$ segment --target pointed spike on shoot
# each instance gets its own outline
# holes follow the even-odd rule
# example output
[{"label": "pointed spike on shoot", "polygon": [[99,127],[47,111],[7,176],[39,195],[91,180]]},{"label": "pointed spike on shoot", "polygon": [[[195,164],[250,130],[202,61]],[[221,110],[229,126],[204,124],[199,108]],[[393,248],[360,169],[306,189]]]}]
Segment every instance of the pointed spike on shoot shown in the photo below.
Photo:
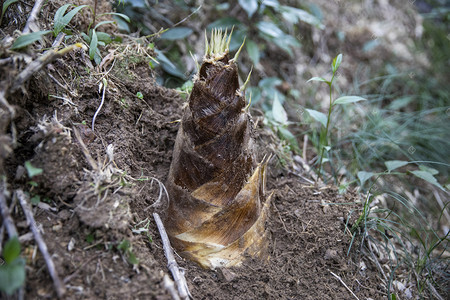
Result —
[{"label": "pointed spike on shoot", "polygon": [[228,29],[224,31],[220,29],[215,28],[211,30],[211,33],[209,43],[205,33],[205,55],[207,59],[213,60],[219,60],[224,57],[228,53],[229,49],[229,45],[231,41],[231,35],[232,34],[228,35]]},{"label": "pointed spike on shoot", "polygon": [[251,104],[252,97],[252,93],[250,93],[249,100],[248,104],[247,105],[244,109],[244,111],[248,112],[249,108]]},{"label": "pointed spike on shoot", "polygon": [[253,66],[252,66],[250,71],[248,75],[246,80],[243,85],[240,89],[240,91],[244,92],[246,89],[248,85],[248,84],[250,81],[251,73],[252,75]]},{"label": "pointed spike on shoot", "polygon": [[236,53],[234,57],[231,61],[232,61],[236,62],[240,54],[241,50],[242,50],[246,40],[246,37],[244,37],[243,43],[241,45],[239,49]]},{"label": "pointed spike on shoot", "polygon": [[227,44],[226,45],[226,49],[229,49],[230,47],[231,39],[234,29],[234,25],[233,25],[229,35],[228,38]]},{"label": "pointed spike on shoot", "polygon": [[206,29],[205,31],[205,55],[208,55],[209,53],[209,45],[207,35]]},{"label": "pointed spike on shoot", "polygon": [[194,62],[196,67],[196,68],[197,73],[200,69],[200,66],[197,59],[195,55],[190,51],[190,54]]}]

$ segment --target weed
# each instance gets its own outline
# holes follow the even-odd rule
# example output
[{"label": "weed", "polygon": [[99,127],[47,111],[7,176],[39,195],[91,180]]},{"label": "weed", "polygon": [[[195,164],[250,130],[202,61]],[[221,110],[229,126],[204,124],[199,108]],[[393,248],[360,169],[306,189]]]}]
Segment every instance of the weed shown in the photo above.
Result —
[{"label": "weed", "polygon": [[129,263],[135,265],[139,264],[139,259],[137,259],[135,255],[132,251],[132,247],[131,243],[127,240],[125,238],[117,247],[117,248],[121,253],[127,257]]},{"label": "weed", "polygon": [[329,103],[328,114],[326,115],[318,111],[310,109],[306,110],[312,118],[320,122],[323,126],[320,133],[319,144],[318,150],[320,154],[319,155],[318,171],[319,178],[322,174],[322,163],[326,161],[324,161],[324,151],[328,152],[331,148],[329,145],[329,139],[328,135],[330,128],[331,113],[334,106],[339,105],[358,102],[367,99],[357,96],[344,96],[332,101],[333,86],[334,80],[336,77],[337,72],[342,61],[342,54],[338,54],[333,60],[332,65],[332,76],[329,81],[321,77],[314,77],[307,81],[316,81],[325,82],[329,87]]},{"label": "weed", "polygon": [[6,292],[6,294],[10,295],[18,289],[24,284],[26,275],[25,268],[25,260],[20,257],[21,247],[20,243],[17,237],[15,236],[9,240],[5,244],[3,251],[3,259],[0,259],[1,262],[0,267],[0,290]]},{"label": "weed", "polygon": [[0,26],[3,20],[4,15],[9,6],[14,3],[18,2],[18,0],[7,0],[3,3],[2,7],[2,11],[0,19]]}]

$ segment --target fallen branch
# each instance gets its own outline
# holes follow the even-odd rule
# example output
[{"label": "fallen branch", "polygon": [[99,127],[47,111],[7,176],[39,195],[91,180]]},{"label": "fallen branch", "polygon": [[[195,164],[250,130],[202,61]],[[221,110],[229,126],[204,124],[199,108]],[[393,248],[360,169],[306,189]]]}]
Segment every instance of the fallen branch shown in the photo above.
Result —
[{"label": "fallen branch", "polygon": [[174,283],[167,274],[165,274],[163,280],[164,286],[165,288],[169,293],[172,297],[173,300],[178,300],[180,299]]},{"label": "fallen branch", "polygon": [[22,190],[17,190],[16,195],[23,210],[26,217],[27,221],[34,236],[34,238],[45,261],[51,277],[52,277],[54,285],[58,298],[62,298],[65,292],[65,287],[62,283],[58,275],[53,261],[48,251],[47,245],[45,243],[38,229],[32,212],[28,205],[29,200],[27,194],[26,196]]},{"label": "fallen branch", "polygon": [[37,0],[29,16],[26,24],[24,28],[22,33],[25,34],[30,33],[30,31],[31,31],[35,32],[40,30],[39,26],[37,24],[36,19],[37,21],[37,16],[40,11],[44,1],[42,0]]},{"label": "fallen branch", "polygon": [[0,209],[3,220],[3,223],[6,228],[9,237],[18,236],[18,233],[13,220],[10,214],[8,206],[6,202],[6,199],[4,194],[3,191],[0,191]]},{"label": "fallen branch", "polygon": [[48,50],[41,56],[37,59],[31,62],[15,79],[10,91],[12,93],[19,89],[31,76],[56,59],[77,48],[85,49],[87,47],[80,43],[75,44],[71,45],[60,50]]},{"label": "fallen branch", "polygon": [[351,290],[345,283],[341,278],[341,277],[333,273],[334,272],[329,271],[332,275],[338,279],[351,294],[358,300],[360,299],[351,291]]},{"label": "fallen branch", "polygon": [[173,251],[171,247],[169,239],[162,222],[158,214],[153,212],[153,216],[157,225],[162,241],[165,254],[168,261],[168,267],[173,276],[175,282],[177,286],[179,295],[181,299],[189,299],[190,295],[187,284],[184,274],[180,272],[178,265],[175,259]]}]

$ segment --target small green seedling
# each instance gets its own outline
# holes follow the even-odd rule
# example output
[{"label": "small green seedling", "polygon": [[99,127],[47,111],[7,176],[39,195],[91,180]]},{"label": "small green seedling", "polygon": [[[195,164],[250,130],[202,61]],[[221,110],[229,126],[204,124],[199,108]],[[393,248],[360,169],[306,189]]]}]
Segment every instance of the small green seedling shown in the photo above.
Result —
[{"label": "small green seedling", "polygon": [[127,240],[123,240],[117,247],[117,249],[127,256],[128,262],[131,264],[135,265],[139,264],[139,259],[137,259],[135,255],[132,251],[132,247],[130,242]]},{"label": "small green seedling", "polygon": [[0,19],[0,25],[1,25],[4,15],[9,6],[14,3],[18,2],[18,0],[8,0],[4,2],[2,7],[2,11]]},{"label": "small green seedling", "polygon": [[20,243],[17,237],[15,236],[5,243],[3,250],[3,258],[0,258],[0,290],[5,292],[6,294],[11,295],[24,284],[26,275],[25,268],[25,260],[20,257],[21,247]]},{"label": "small green seedling", "polygon": [[339,105],[358,102],[358,101],[367,100],[365,98],[357,96],[346,96],[340,97],[333,101],[332,97],[333,87],[333,83],[338,73],[338,69],[342,61],[342,54],[338,54],[334,59],[332,63],[332,76],[329,81],[321,77],[314,77],[308,80],[308,82],[312,81],[316,81],[325,82],[329,87],[329,104],[328,115],[326,115],[321,112],[314,110],[310,109],[306,109],[306,110],[312,118],[321,123],[323,127],[322,128],[319,139],[319,148],[320,156],[319,154],[318,175],[318,179],[322,173],[322,164],[324,161],[324,152],[330,150],[328,133],[330,128],[331,113],[334,106]]},{"label": "small green seedling", "polygon": [[136,93],[136,97],[140,99],[143,99],[143,95],[140,91]]}]

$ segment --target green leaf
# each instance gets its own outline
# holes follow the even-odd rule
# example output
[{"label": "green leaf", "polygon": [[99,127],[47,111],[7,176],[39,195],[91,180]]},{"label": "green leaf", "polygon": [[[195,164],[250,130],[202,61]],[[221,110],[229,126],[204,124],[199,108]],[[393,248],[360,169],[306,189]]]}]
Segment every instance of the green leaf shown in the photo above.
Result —
[{"label": "green leaf", "polygon": [[112,42],[111,36],[108,34],[104,32],[96,32],[97,38],[99,43],[102,42],[106,44],[108,44]]},{"label": "green leaf", "polygon": [[82,32],[80,33],[82,37],[85,41],[86,42],[90,44],[91,38],[91,37],[86,34],[87,33]]},{"label": "green leaf", "polygon": [[217,20],[207,26],[207,31],[209,31],[215,28],[220,29],[231,29],[233,26],[240,27],[241,23],[239,20],[233,17],[226,17]]},{"label": "green leaf", "polygon": [[324,113],[314,110],[310,109],[306,109],[306,110],[311,117],[322,124],[325,128],[326,127],[327,121],[327,117]]},{"label": "green leaf", "polygon": [[298,153],[300,153],[300,149],[298,144],[297,139],[288,129],[283,126],[279,126],[278,128],[278,132],[281,138],[289,142],[289,145],[291,149],[291,151]]},{"label": "green leaf", "polygon": [[361,186],[363,186],[366,181],[372,177],[375,173],[372,172],[360,171],[357,174],[357,175],[361,183]]},{"label": "green leaf", "polygon": [[140,264],[139,263],[139,259],[137,259],[134,253],[130,251],[129,251],[128,255],[128,259],[129,263],[130,263],[134,265]]},{"label": "green leaf", "polygon": [[167,40],[176,40],[185,38],[192,34],[193,30],[191,28],[185,27],[177,27],[168,30],[161,34],[160,39]]},{"label": "green leaf", "polygon": [[62,19],[64,14],[69,6],[73,5],[71,4],[66,4],[62,6],[56,11],[54,18],[54,24],[53,29],[54,27],[53,33],[54,31],[54,36],[58,36],[56,35],[65,27],[63,26],[62,25]]},{"label": "green leaf", "polygon": [[323,82],[330,84],[330,82],[325,79],[321,77],[314,77],[310,79],[306,82],[314,81],[318,81]]},{"label": "green leaf", "polygon": [[435,177],[430,173],[426,171],[420,170],[416,170],[414,171],[410,171],[411,173],[417,177],[422,179],[438,187],[443,190],[445,190],[439,183]]},{"label": "green leaf", "polygon": [[277,96],[276,93],[273,101],[272,112],[274,120],[281,124],[286,124],[288,120],[288,118],[287,114]]},{"label": "green leaf", "polygon": [[25,163],[25,167],[27,171],[29,178],[31,178],[35,176],[39,175],[43,173],[43,169],[39,168],[33,167],[30,161],[26,161]]},{"label": "green leaf", "polygon": [[301,44],[293,37],[289,35],[285,34],[284,34],[277,38],[270,38],[272,41],[274,43],[280,48],[284,50],[292,57],[293,57],[293,52],[291,48],[296,48],[301,46]]},{"label": "green leaf", "polygon": [[113,18],[116,22],[119,30],[121,31],[125,31],[129,33],[131,32],[129,24],[123,19],[119,17],[115,16]]},{"label": "green leaf", "polygon": [[333,102],[333,105],[338,105],[352,103],[365,100],[368,100],[362,97],[356,96],[344,96],[337,99]]},{"label": "green leaf", "polygon": [[95,29],[96,29],[100,26],[107,24],[115,23],[115,21],[109,20],[107,21],[102,21],[97,24],[94,28]]},{"label": "green leaf", "polygon": [[18,258],[11,263],[10,264],[6,264],[0,267],[0,290],[5,292],[9,295],[13,294],[14,292],[24,284],[25,280],[25,262],[22,258]]},{"label": "green leaf", "polygon": [[136,94],[137,98],[142,99],[143,99],[143,95],[139,90]]},{"label": "green leaf", "polygon": [[398,160],[393,160],[391,161],[385,161],[385,164],[388,171],[391,172],[391,171],[403,166],[407,165],[410,162]]},{"label": "green leaf", "polygon": [[185,80],[187,79],[185,74],[178,69],[162,52],[157,49],[155,49],[155,51],[157,55],[156,59],[160,62],[162,69],[169,74],[182,79]]},{"label": "green leaf", "polygon": [[30,200],[30,202],[34,205],[36,205],[40,203],[40,199],[41,200],[39,195],[37,195],[33,196]]},{"label": "green leaf", "polygon": [[63,25],[62,29],[63,28],[68,25],[75,15],[82,9],[88,6],[89,5],[81,5],[79,6],[74,8],[69,12],[62,17],[61,25]]},{"label": "green leaf", "polygon": [[92,30],[91,40],[89,48],[89,55],[91,60],[92,60],[96,57],[95,56],[98,46],[98,37],[95,30],[96,29]]},{"label": "green leaf", "polygon": [[292,24],[296,24],[300,21],[322,29],[324,26],[317,17],[316,17],[304,10],[297,8],[289,6],[285,6],[284,5],[280,6],[280,11],[282,11],[282,18]]},{"label": "green leaf", "polygon": [[108,12],[110,13],[105,13],[101,15],[110,15],[117,16],[124,19],[125,20],[129,23],[130,23],[130,19],[127,15],[120,13],[112,12]]},{"label": "green leaf", "polygon": [[332,68],[333,74],[336,72],[340,65],[342,61],[342,54],[340,54],[334,58],[332,64]]},{"label": "green leaf", "polygon": [[55,37],[56,36],[69,24],[72,19],[79,11],[85,7],[89,6],[87,5],[83,5],[76,7],[73,9],[68,13],[64,15],[64,14],[69,6],[74,6],[71,4],[66,4],[59,8],[55,14],[54,21],[54,27],[53,32]]},{"label": "green leaf", "polygon": [[265,21],[261,21],[256,24],[256,25],[260,32],[264,33],[265,34],[274,38],[278,38],[286,34],[278,27],[277,27],[274,23]]},{"label": "green leaf", "polygon": [[121,250],[125,252],[129,250],[131,245],[129,241],[125,239],[125,240],[122,241],[117,247],[118,250]]},{"label": "green leaf", "polygon": [[39,40],[41,40],[44,35],[49,33],[52,31],[36,31],[38,32],[33,32],[28,34],[22,35],[16,39],[10,49],[13,50],[20,49],[29,45]]},{"label": "green leaf", "polygon": [[9,6],[14,3],[19,1],[17,0],[8,0],[3,3],[2,11],[0,19],[0,25],[3,18],[4,14]]},{"label": "green leaf", "polygon": [[435,175],[439,174],[439,171],[433,168],[422,165],[419,165],[419,168],[420,170],[428,172],[434,176]]},{"label": "green leaf", "polygon": [[250,17],[254,14],[258,7],[258,1],[256,0],[238,0],[239,4],[247,13],[250,19]]},{"label": "green leaf", "polygon": [[16,235],[6,242],[3,251],[3,257],[6,263],[8,264],[12,262],[17,258],[19,257],[21,249],[21,245]]},{"label": "green leaf", "polygon": [[260,54],[260,52],[258,46],[255,42],[251,40],[247,40],[245,46],[246,44],[246,49],[249,56],[252,61],[255,65],[259,64]]}]

